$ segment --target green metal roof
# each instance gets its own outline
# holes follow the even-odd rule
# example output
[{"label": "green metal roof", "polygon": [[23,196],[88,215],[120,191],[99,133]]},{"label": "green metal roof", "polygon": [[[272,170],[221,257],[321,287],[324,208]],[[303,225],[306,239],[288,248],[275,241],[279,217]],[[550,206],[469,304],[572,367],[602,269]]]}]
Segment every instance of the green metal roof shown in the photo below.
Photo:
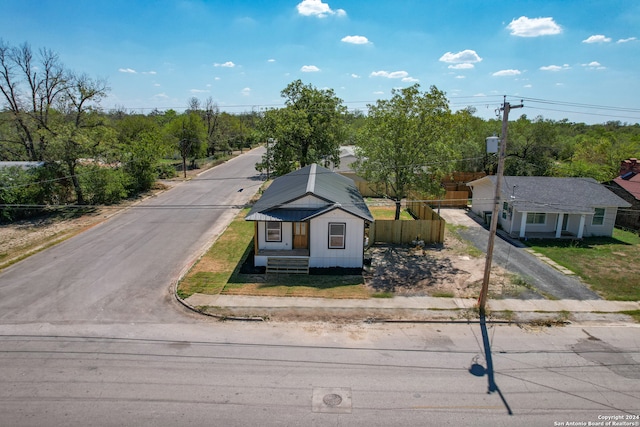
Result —
[{"label": "green metal roof", "polygon": [[[316,164],[312,164],[283,176],[276,178],[254,205],[246,217],[250,221],[303,221],[331,210],[340,209],[368,221],[374,221],[361,195],[352,180]],[[314,196],[325,202],[325,205],[317,208],[297,208],[288,204],[308,195]]]}]

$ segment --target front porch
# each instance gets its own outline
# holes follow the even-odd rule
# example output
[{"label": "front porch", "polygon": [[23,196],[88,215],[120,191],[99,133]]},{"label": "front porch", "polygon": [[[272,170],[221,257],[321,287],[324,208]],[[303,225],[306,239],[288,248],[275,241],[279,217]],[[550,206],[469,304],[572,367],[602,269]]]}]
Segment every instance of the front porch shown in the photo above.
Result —
[{"label": "front porch", "polygon": [[567,231],[562,231],[560,236],[556,236],[556,232],[527,232],[523,238],[518,232],[513,232],[508,234],[510,238],[518,239],[522,240],[535,239],[569,239],[574,240],[579,238],[576,235]]},{"label": "front porch", "polygon": [[265,249],[259,250],[257,254],[254,258],[255,265],[260,265],[266,267],[266,273],[280,273],[309,274],[309,249],[305,248],[298,248],[290,250],[281,250]]}]

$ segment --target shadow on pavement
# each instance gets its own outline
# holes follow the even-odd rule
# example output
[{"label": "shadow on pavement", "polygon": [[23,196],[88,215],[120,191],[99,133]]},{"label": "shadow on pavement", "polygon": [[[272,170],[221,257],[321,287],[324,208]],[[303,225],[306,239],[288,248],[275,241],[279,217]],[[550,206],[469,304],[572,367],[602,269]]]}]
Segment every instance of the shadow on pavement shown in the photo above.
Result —
[{"label": "shadow on pavement", "polygon": [[495,382],[493,364],[489,338],[486,323],[486,319],[484,314],[480,314],[480,325],[485,353],[486,367],[485,367],[478,363],[478,357],[474,358],[473,362],[469,370],[472,375],[480,377],[487,375],[488,381],[488,393],[497,392],[506,408],[509,415],[514,415],[509,405],[501,391]]}]

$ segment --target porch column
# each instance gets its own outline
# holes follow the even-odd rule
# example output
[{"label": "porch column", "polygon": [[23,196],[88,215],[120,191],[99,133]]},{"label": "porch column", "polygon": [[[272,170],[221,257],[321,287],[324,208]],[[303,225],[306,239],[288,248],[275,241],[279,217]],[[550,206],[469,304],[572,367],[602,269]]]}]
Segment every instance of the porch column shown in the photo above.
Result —
[{"label": "porch column", "polygon": [[520,238],[524,238],[525,237],[526,225],[527,216],[527,212],[522,212],[522,214],[520,226],[520,231],[519,236]]},{"label": "porch column", "polygon": [[585,219],[586,215],[585,214],[581,214],[580,219],[577,237],[579,239],[581,239],[583,235],[583,231],[585,223]]},{"label": "porch column", "polygon": [[564,217],[564,213],[559,213],[558,215],[558,219],[555,236],[556,238],[560,238],[561,236],[562,228]]}]

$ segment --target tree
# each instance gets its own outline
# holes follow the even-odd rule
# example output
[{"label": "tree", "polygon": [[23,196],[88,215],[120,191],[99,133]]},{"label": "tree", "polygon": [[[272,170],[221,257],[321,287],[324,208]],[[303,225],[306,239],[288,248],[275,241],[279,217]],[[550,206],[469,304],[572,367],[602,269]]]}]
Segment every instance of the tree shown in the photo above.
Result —
[{"label": "tree", "polygon": [[271,169],[278,175],[285,174],[297,168],[313,163],[321,163],[326,165],[330,162],[339,165],[339,148],[346,138],[344,119],[346,108],[331,89],[318,89],[309,84],[305,85],[297,79],[280,92],[285,101],[285,108],[267,110],[264,115],[261,125],[261,139],[274,141],[267,153],[255,167],[260,171]]},{"label": "tree", "polygon": [[383,189],[384,195],[396,201],[396,219],[400,219],[400,201],[412,190],[437,194],[441,191],[440,180],[453,169],[454,150],[451,143],[451,115],[445,94],[432,85],[429,92],[421,93],[418,83],[404,89],[394,89],[390,100],[378,100],[375,105],[370,105],[368,118],[362,130],[356,150],[357,160],[354,165],[357,172],[370,182]]},{"label": "tree", "polygon": [[[26,43],[18,47],[12,47],[0,40],[0,89],[11,118],[14,132],[2,134],[9,137],[2,140],[3,145],[10,146],[9,150],[25,160],[38,161],[43,160],[46,155],[46,149],[52,134],[50,123],[54,108],[65,95],[72,79],[62,65],[57,55],[53,51],[46,49],[40,50],[39,56],[35,58],[30,46]],[[16,147],[20,147],[20,154]]]},{"label": "tree", "polygon": [[181,155],[183,172],[185,179],[187,167],[186,162],[189,157],[194,161],[201,154],[204,142],[206,138],[206,130],[199,115],[195,112],[187,112],[178,116],[167,125],[167,134],[176,146]]},{"label": "tree", "polygon": [[557,132],[553,122],[539,116],[532,122],[524,115],[509,124],[509,132],[507,150],[507,157],[505,161],[505,175],[522,176],[550,176],[552,166],[560,151],[557,141]]}]

